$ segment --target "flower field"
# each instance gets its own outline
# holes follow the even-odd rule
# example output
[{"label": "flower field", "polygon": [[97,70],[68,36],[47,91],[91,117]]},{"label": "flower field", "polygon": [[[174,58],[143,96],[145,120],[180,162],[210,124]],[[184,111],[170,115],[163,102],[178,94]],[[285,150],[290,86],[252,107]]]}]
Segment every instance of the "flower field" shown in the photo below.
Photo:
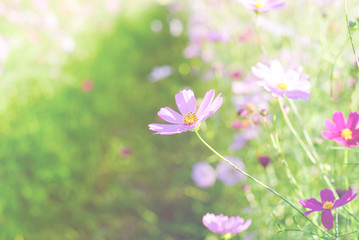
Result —
[{"label": "flower field", "polygon": [[355,0],[171,0],[135,1],[115,0],[95,1],[5,0],[0,3],[0,90],[0,162],[0,239],[19,240],[113,240],[190,240],[323,239],[359,239],[359,208],[357,194],[359,190],[359,94],[358,90],[359,72],[359,1]]}]

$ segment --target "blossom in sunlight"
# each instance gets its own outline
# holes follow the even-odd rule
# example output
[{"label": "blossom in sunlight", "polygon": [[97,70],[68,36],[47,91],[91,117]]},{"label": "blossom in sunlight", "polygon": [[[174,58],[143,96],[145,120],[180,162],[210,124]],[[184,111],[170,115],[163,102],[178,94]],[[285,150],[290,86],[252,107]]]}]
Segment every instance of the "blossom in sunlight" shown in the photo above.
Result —
[{"label": "blossom in sunlight", "polygon": [[206,213],[208,214],[204,215],[202,221],[204,225],[205,226],[211,231],[218,234],[237,234],[248,229],[252,222],[250,218],[246,221],[242,218],[238,216],[229,217],[222,214],[218,215],[215,215],[211,213]]},{"label": "blossom in sunlight", "polygon": [[[217,173],[217,178],[222,181],[225,185],[229,186],[234,185],[241,181],[242,181],[247,177],[234,168],[228,163],[224,161],[222,161],[217,165],[216,169]],[[226,158],[236,166],[241,169],[241,170],[246,171],[245,165],[244,164],[240,159],[236,157],[226,156]]]},{"label": "blossom in sunlight", "polygon": [[337,142],[337,143],[346,147],[358,146],[359,138],[359,129],[356,129],[359,121],[359,114],[356,112],[351,112],[349,115],[347,123],[342,112],[336,111],[333,115],[333,122],[329,119],[325,119],[324,124],[327,130],[320,132],[323,138]]},{"label": "blossom in sunlight", "polygon": [[258,12],[267,12],[285,7],[286,3],[281,0],[238,0],[243,6],[251,10]]},{"label": "blossom in sunlight", "polygon": [[205,95],[199,108],[197,110],[197,101],[194,94],[192,90],[183,90],[176,94],[175,97],[176,104],[180,112],[180,114],[169,107],[161,108],[159,112],[158,111],[158,116],[165,121],[172,124],[162,124],[154,123],[148,125],[150,130],[155,131],[154,135],[155,134],[166,135],[170,135],[185,132],[194,129],[199,126],[201,122],[205,121],[206,119],[212,115],[221,107],[223,100],[221,93],[213,100],[215,94],[215,90],[211,89]]},{"label": "blossom in sunlight", "polygon": [[257,83],[264,87],[267,91],[271,92],[274,97],[284,98],[284,96],[295,100],[297,99],[308,100],[310,96],[310,82],[306,79],[308,79],[309,75],[301,75],[302,67],[291,69],[286,71],[282,66],[279,61],[275,60],[271,61],[269,67],[259,62],[255,67],[252,67],[252,71],[255,76],[261,80]]},{"label": "blossom in sunlight", "polygon": [[196,186],[203,188],[207,188],[211,186],[215,183],[216,179],[216,175],[215,171],[212,167],[211,165],[204,161],[203,161],[195,164],[192,169],[192,178]]},{"label": "blossom in sunlight", "polygon": [[331,210],[335,209],[346,204],[350,202],[355,198],[357,194],[353,194],[352,190],[350,189],[343,194],[338,200],[336,200],[332,191],[328,189],[325,189],[320,192],[321,200],[321,202],[313,198],[309,199],[305,201],[300,199],[299,203],[305,207],[311,209],[311,210],[304,213],[305,217],[313,212],[318,211],[322,212],[321,219],[322,223],[325,228],[329,230],[333,228],[333,216]]}]

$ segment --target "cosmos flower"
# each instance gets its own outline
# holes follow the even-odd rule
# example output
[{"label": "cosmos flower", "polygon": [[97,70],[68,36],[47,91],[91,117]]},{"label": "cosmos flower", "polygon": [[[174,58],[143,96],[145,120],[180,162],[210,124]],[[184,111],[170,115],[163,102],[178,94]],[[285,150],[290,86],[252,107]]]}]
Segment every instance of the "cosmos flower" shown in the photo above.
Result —
[{"label": "cosmos flower", "polygon": [[[247,177],[241,173],[231,166],[231,165],[224,161],[222,161],[217,165],[216,169],[217,173],[217,178],[222,181],[225,185],[229,186],[234,185],[241,181],[242,181]],[[241,170],[246,171],[245,165],[244,164],[239,158],[230,156],[226,156],[226,158],[236,166],[241,169]]]},{"label": "cosmos flower", "polygon": [[308,100],[310,96],[310,82],[306,79],[308,79],[309,75],[301,75],[302,67],[295,68],[285,71],[279,61],[275,60],[271,62],[269,67],[259,62],[255,67],[252,67],[252,71],[255,76],[261,80],[257,83],[264,87],[267,91],[271,92],[274,97],[284,98],[284,95],[289,98],[294,100],[299,99]]},{"label": "cosmos flower", "polygon": [[299,203],[305,207],[311,209],[311,210],[304,213],[305,217],[313,212],[318,211],[322,212],[321,219],[322,223],[325,228],[329,230],[333,228],[333,216],[331,210],[335,209],[346,204],[350,202],[355,198],[357,194],[353,194],[352,190],[350,189],[346,192],[337,200],[336,201],[332,191],[328,189],[325,189],[320,192],[321,200],[321,202],[313,198],[309,199],[305,201],[300,199]]},{"label": "cosmos flower", "polygon": [[216,179],[216,174],[214,170],[211,165],[204,161],[194,164],[192,170],[192,178],[195,184],[199,187],[203,188],[207,188],[211,186],[215,183]]},{"label": "cosmos flower", "polygon": [[333,119],[334,123],[329,119],[325,119],[324,125],[328,131],[322,131],[321,134],[323,138],[334,141],[346,147],[358,146],[359,138],[359,129],[356,129],[359,121],[359,114],[356,112],[351,112],[349,115],[347,123],[342,112],[336,111],[333,115]]},{"label": "cosmos flower", "polygon": [[258,12],[267,12],[285,7],[286,3],[281,0],[238,0],[243,6],[251,10]]},{"label": "cosmos flower", "polygon": [[222,214],[218,215],[219,216],[210,213],[206,213],[208,214],[204,215],[202,221],[204,225],[205,226],[211,231],[218,234],[225,234],[229,233],[232,234],[236,234],[246,230],[251,224],[251,219],[248,219],[245,223],[244,219],[238,216],[229,217]]},{"label": "cosmos flower", "polygon": [[212,115],[221,107],[223,100],[220,92],[214,100],[213,99],[216,91],[212,89],[208,91],[203,99],[201,104],[197,110],[197,102],[194,94],[192,90],[183,90],[176,94],[175,98],[177,106],[181,114],[178,113],[169,107],[161,108],[159,112],[158,111],[158,116],[171,124],[160,124],[154,123],[148,125],[150,130],[155,131],[154,135],[155,134],[166,135],[170,135],[185,132],[194,129],[199,126],[201,122],[205,121],[206,119]]}]

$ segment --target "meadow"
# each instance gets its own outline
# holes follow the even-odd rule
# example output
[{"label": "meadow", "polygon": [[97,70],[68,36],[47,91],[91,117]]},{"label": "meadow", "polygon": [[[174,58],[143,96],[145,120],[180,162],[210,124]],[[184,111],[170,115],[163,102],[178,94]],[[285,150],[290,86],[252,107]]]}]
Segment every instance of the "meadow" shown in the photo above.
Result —
[{"label": "meadow", "polygon": [[[0,90],[0,162],[0,239],[23,240],[104,240],[117,239],[124,240],[243,239],[357,239],[359,235],[358,207],[356,193],[359,189],[358,170],[359,114],[358,75],[359,3],[355,0],[342,1],[330,0],[267,1],[219,0],[95,1],[18,1],[6,0],[0,3]],[[180,114],[164,111],[164,107],[169,107]],[[216,101],[208,101],[212,92]],[[162,128],[167,121],[174,125]]]}]

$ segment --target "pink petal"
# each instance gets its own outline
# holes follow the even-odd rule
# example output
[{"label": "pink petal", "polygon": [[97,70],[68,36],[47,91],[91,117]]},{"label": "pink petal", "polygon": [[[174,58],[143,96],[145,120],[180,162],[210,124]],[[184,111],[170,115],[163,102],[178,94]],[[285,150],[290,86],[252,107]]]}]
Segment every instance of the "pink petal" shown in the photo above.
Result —
[{"label": "pink petal", "polygon": [[359,114],[355,112],[351,112],[349,115],[346,127],[350,129],[355,129],[357,127],[359,119]]},{"label": "pink petal", "polygon": [[211,89],[206,93],[200,106],[197,111],[197,116],[199,119],[203,116],[202,115],[207,109],[210,105],[214,97],[215,91],[216,90]]},{"label": "pink petal", "polygon": [[161,124],[153,123],[155,124],[150,124],[148,125],[150,130],[155,131],[157,131],[153,134],[168,135],[176,134],[180,133],[185,132],[196,127],[196,125],[192,126],[181,124]]},{"label": "pink petal", "polygon": [[209,117],[215,113],[221,106],[223,102],[223,97],[222,99],[221,94],[222,93],[218,94],[218,95],[207,109],[205,113],[204,111],[202,115],[203,116],[201,120],[200,118],[198,122],[200,122],[204,121]]},{"label": "pink petal", "polygon": [[344,116],[342,112],[336,111],[333,115],[333,120],[338,130],[342,130],[346,128],[345,120]]},{"label": "pink petal", "polygon": [[334,195],[332,191],[328,189],[325,189],[320,192],[321,200],[323,204],[328,201],[334,203],[335,199]]},{"label": "pink petal", "polygon": [[325,128],[331,132],[337,132],[337,129],[334,123],[329,119],[325,119],[324,122],[324,124]]},{"label": "pink petal", "polygon": [[315,199],[313,198],[312,198],[305,201],[300,199],[299,202],[299,203],[304,206],[302,207],[313,209],[311,210],[320,211],[324,210],[322,208],[322,203],[321,203]]},{"label": "pink petal", "polygon": [[331,230],[333,227],[333,216],[331,212],[331,210],[324,210],[321,216],[321,220],[323,225],[326,229]]},{"label": "pink petal", "polygon": [[357,194],[353,194],[352,189],[350,189],[342,195],[343,196],[339,198],[334,204],[332,208],[333,209],[337,208],[346,204],[350,202],[355,198]]},{"label": "pink petal", "polygon": [[166,108],[161,108],[159,112],[158,111],[158,116],[162,118],[164,120],[170,123],[183,123],[183,116],[178,113],[172,109],[168,107],[164,107]]},{"label": "pink petal", "polygon": [[182,115],[185,115],[191,112],[195,113],[196,112],[197,102],[196,104],[196,99],[192,90],[183,90],[176,94],[175,96],[176,104]]},{"label": "pink petal", "polygon": [[321,133],[322,137],[329,140],[333,140],[333,139],[341,137],[340,134],[331,132],[323,131]]}]

